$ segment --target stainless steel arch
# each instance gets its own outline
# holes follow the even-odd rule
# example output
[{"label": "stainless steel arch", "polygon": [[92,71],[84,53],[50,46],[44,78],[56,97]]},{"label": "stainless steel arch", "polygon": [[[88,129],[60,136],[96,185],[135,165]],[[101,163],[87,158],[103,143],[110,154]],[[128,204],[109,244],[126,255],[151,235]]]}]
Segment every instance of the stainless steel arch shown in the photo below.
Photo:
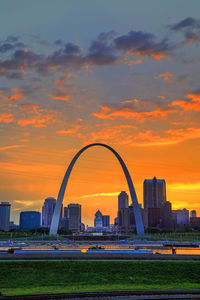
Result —
[{"label": "stainless steel arch", "polygon": [[86,146],[81,149],[74,157],[69,165],[62,182],[59,192],[54,212],[51,224],[50,231],[50,235],[54,235],[57,234],[58,227],[61,209],[62,204],[64,195],[70,174],[74,165],[76,161],[83,152],[87,149],[91,147],[97,146],[101,146],[106,148],[108,149],[113,153],[120,163],[127,181],[132,201],[134,213],[136,224],[137,234],[140,235],[144,235],[144,228],[141,213],[140,208],[138,204],[136,193],[134,188],[133,183],[128,170],[124,162],[118,153],[111,147],[105,144],[101,143],[94,143]]}]

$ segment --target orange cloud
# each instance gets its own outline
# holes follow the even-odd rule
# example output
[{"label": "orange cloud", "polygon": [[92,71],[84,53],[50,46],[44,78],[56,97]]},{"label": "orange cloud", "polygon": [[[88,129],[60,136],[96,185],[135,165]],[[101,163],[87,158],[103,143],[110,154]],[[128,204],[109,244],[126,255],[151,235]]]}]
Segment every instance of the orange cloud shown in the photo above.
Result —
[{"label": "orange cloud", "polygon": [[35,203],[32,201],[26,201],[28,200],[24,201],[18,200],[14,200],[14,203],[22,205],[22,209],[24,207],[28,207],[33,205]]},{"label": "orange cloud", "polygon": [[82,126],[80,125],[75,126],[74,128],[66,130],[60,130],[56,131],[56,133],[62,135],[73,134],[77,132],[81,127],[82,129]]},{"label": "orange cloud", "polygon": [[14,94],[9,97],[8,96],[8,100],[19,100],[23,98],[24,97],[23,93],[17,93],[19,94]]},{"label": "orange cloud", "polygon": [[23,127],[29,125],[33,125],[33,127],[44,127],[48,126],[46,125],[47,119],[45,118],[41,119],[35,118],[31,118],[33,119],[29,119],[19,120],[17,121],[18,125],[22,126]]},{"label": "orange cloud", "polygon": [[111,111],[113,112],[105,113],[111,110],[110,108],[107,108],[107,110],[103,109],[100,105],[101,110],[100,112],[90,114],[98,118],[103,119],[108,119],[113,120],[117,118],[134,119],[140,122],[144,122],[146,119],[155,118],[161,118],[165,117],[170,113],[176,113],[177,111],[173,109],[168,108],[164,110],[164,109],[159,108],[152,111],[142,112],[138,112],[134,111],[130,108],[121,108]]},{"label": "orange cloud", "polygon": [[125,64],[129,66],[137,65],[142,63],[142,60],[140,59],[135,60],[126,58],[125,57],[124,62]]},{"label": "orange cloud", "polygon": [[164,131],[162,135],[158,134],[158,135],[153,134],[152,130],[148,130],[144,132],[140,132],[137,136],[133,137],[132,141],[132,145],[145,146],[160,146],[171,145],[179,143],[188,140],[198,138],[200,137],[200,128],[182,128],[180,129],[172,129]]},{"label": "orange cloud", "polygon": [[62,87],[64,85],[65,81],[70,79],[72,76],[69,72],[68,74],[62,77],[61,78],[54,81],[54,85],[57,87]]},{"label": "orange cloud", "polygon": [[52,122],[53,124],[56,121],[54,117],[55,113],[53,110],[49,111],[47,109],[43,109],[38,106],[39,105],[29,104],[25,104],[20,106],[20,110],[24,111],[24,116],[30,115],[30,117],[29,118],[19,119],[17,122],[17,124],[23,127],[26,126],[31,125],[36,128],[39,127],[46,127],[48,123]]},{"label": "orange cloud", "polygon": [[134,55],[149,56],[153,57],[154,59],[159,60],[167,56],[165,54],[160,52],[161,53],[157,53],[152,50],[154,49],[148,49],[148,50],[132,51],[130,51],[126,52],[130,55]]},{"label": "orange cloud", "polygon": [[[137,132],[137,127],[130,125],[120,125],[118,126],[110,126],[98,131],[94,131],[90,133],[85,142],[85,143],[91,143],[99,141],[104,142],[118,143],[120,141],[121,146],[122,145],[137,146],[141,147],[158,146],[163,146],[172,145],[192,139],[199,138],[200,136],[200,128],[191,127],[189,128],[173,129],[167,130],[161,133],[156,133],[151,130],[146,130]],[[133,130],[130,131],[129,129],[135,129]]]},{"label": "orange cloud", "polygon": [[190,98],[194,101],[200,102],[200,92],[198,93],[191,93],[187,95],[187,98]]},{"label": "orange cloud", "polygon": [[5,123],[12,123],[14,121],[13,117],[11,113],[7,113],[9,114],[0,114],[0,122]]},{"label": "orange cloud", "polygon": [[188,94],[187,97],[188,99],[192,99],[192,101],[177,100],[172,102],[170,105],[171,106],[176,106],[181,108],[185,111],[189,111],[193,110],[196,111],[200,111],[200,94],[196,94],[190,93],[192,94]]},{"label": "orange cloud", "polygon": [[2,151],[7,150],[18,148],[24,147],[23,146],[25,145],[12,145],[8,146],[0,147],[1,152]]},{"label": "orange cloud", "polygon": [[51,99],[55,100],[68,101],[70,100],[70,96],[60,96],[52,95],[48,95]]},{"label": "orange cloud", "polygon": [[[12,88],[10,89],[9,90],[7,95],[7,93],[1,93],[0,96],[2,98],[6,101],[13,100],[19,100],[23,98],[24,98],[24,94],[21,92],[20,92],[19,88]],[[12,95],[8,96],[8,94],[10,94]]]},{"label": "orange cloud", "polygon": [[193,183],[174,183],[168,184],[168,189],[172,191],[200,191],[200,182],[195,182]]},{"label": "orange cloud", "polygon": [[114,196],[118,196],[120,192],[119,191],[117,192],[111,192],[103,193],[105,192],[100,193],[85,195],[78,197],[82,199],[97,197],[102,196],[109,196],[107,197]]},{"label": "orange cloud", "polygon": [[157,79],[164,79],[165,81],[172,82],[173,80],[174,74],[167,72],[165,73],[163,73],[155,77]]},{"label": "orange cloud", "polygon": [[[83,135],[79,136],[85,140],[85,144],[87,143],[91,143],[100,141],[103,142],[107,142],[118,143],[119,141],[123,143],[122,140],[130,138],[130,139],[134,136],[136,129],[137,131],[138,127],[130,124],[120,124],[122,125],[110,126],[106,127],[95,131],[93,131],[86,136],[87,135]],[[98,128],[102,125],[97,124],[97,128]]]}]

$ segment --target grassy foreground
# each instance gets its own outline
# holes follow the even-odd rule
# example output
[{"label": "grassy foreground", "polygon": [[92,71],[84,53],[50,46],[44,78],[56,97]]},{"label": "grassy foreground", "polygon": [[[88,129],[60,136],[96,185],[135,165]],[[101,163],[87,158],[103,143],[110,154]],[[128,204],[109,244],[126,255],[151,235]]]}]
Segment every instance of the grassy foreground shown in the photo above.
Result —
[{"label": "grassy foreground", "polygon": [[29,294],[34,293],[63,292],[74,292],[76,291],[122,289],[200,289],[200,261],[110,261],[74,261],[65,260],[61,261],[0,261],[0,292],[5,295]]}]

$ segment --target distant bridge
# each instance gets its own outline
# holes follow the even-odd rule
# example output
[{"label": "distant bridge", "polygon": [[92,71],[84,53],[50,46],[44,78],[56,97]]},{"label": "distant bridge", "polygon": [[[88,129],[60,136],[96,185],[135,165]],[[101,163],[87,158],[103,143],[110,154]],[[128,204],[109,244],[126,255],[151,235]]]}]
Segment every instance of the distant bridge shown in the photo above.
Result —
[{"label": "distant bridge", "polygon": [[74,165],[79,157],[83,152],[89,148],[97,146],[100,146],[106,148],[112,152],[118,160],[122,168],[127,181],[128,186],[132,201],[135,219],[136,225],[137,234],[140,235],[144,235],[144,228],[141,213],[140,207],[139,207],[136,194],[131,177],[127,168],[124,162],[118,153],[111,147],[105,144],[101,143],[94,143],[86,146],[81,149],[74,157],[69,165],[62,182],[59,192],[51,224],[50,231],[50,235],[56,235],[57,233],[59,222],[61,209],[64,195],[68,181],[70,175]]}]

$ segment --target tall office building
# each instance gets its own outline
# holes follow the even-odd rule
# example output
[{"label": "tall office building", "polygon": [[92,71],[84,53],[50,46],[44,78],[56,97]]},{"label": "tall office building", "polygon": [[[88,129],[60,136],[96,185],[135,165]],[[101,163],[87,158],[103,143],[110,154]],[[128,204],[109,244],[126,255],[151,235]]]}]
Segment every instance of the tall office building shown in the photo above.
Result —
[{"label": "tall office building", "polygon": [[135,228],[135,220],[134,213],[132,205],[127,208],[121,208],[118,212],[118,231],[121,232],[133,232]]},{"label": "tall office building", "polygon": [[135,226],[135,222],[134,213],[132,205],[130,207],[129,205],[129,201],[128,194],[124,191],[123,191],[119,194],[118,199],[118,231],[121,232],[130,232],[134,230]]},{"label": "tall office building", "polygon": [[1,202],[0,205],[0,230],[7,231],[9,231],[10,213],[10,207],[11,207],[10,203],[6,202]]},{"label": "tall office building", "polygon": [[162,205],[165,201],[166,203],[166,184],[164,179],[158,179],[155,177],[152,179],[146,179],[144,180],[143,189],[143,195],[144,205],[144,209],[149,208],[161,208]]},{"label": "tall office building", "polygon": [[69,229],[73,231],[74,232],[79,232],[81,229],[81,205],[77,204],[69,204],[68,207],[68,211],[69,225]]},{"label": "tall office building", "polygon": [[161,209],[161,227],[164,228],[169,229],[173,227],[172,216],[172,212],[171,203],[168,201],[167,201],[163,203]]},{"label": "tall office building", "polygon": [[68,218],[69,217],[68,214],[68,207],[64,207],[64,218]]},{"label": "tall office building", "polygon": [[102,217],[103,227],[110,227],[110,215],[103,215]]},{"label": "tall office building", "polygon": [[45,227],[50,228],[53,215],[53,214],[55,207],[56,203],[56,199],[52,197],[48,197],[47,199],[46,197],[44,204],[42,208],[42,226]]},{"label": "tall office building", "polygon": [[40,227],[41,218],[41,214],[40,212],[32,211],[25,211],[20,213],[20,229],[36,229]]},{"label": "tall office building", "polygon": [[155,227],[161,224],[161,209],[166,202],[166,184],[164,179],[158,179],[155,177],[152,179],[146,179],[144,180],[143,189],[143,193],[144,213],[146,214],[148,227]]},{"label": "tall office building", "polygon": [[123,191],[119,194],[118,199],[118,210],[119,212],[122,208],[125,209],[123,208],[128,208],[128,202],[129,202],[128,198],[128,194],[124,191]]}]

